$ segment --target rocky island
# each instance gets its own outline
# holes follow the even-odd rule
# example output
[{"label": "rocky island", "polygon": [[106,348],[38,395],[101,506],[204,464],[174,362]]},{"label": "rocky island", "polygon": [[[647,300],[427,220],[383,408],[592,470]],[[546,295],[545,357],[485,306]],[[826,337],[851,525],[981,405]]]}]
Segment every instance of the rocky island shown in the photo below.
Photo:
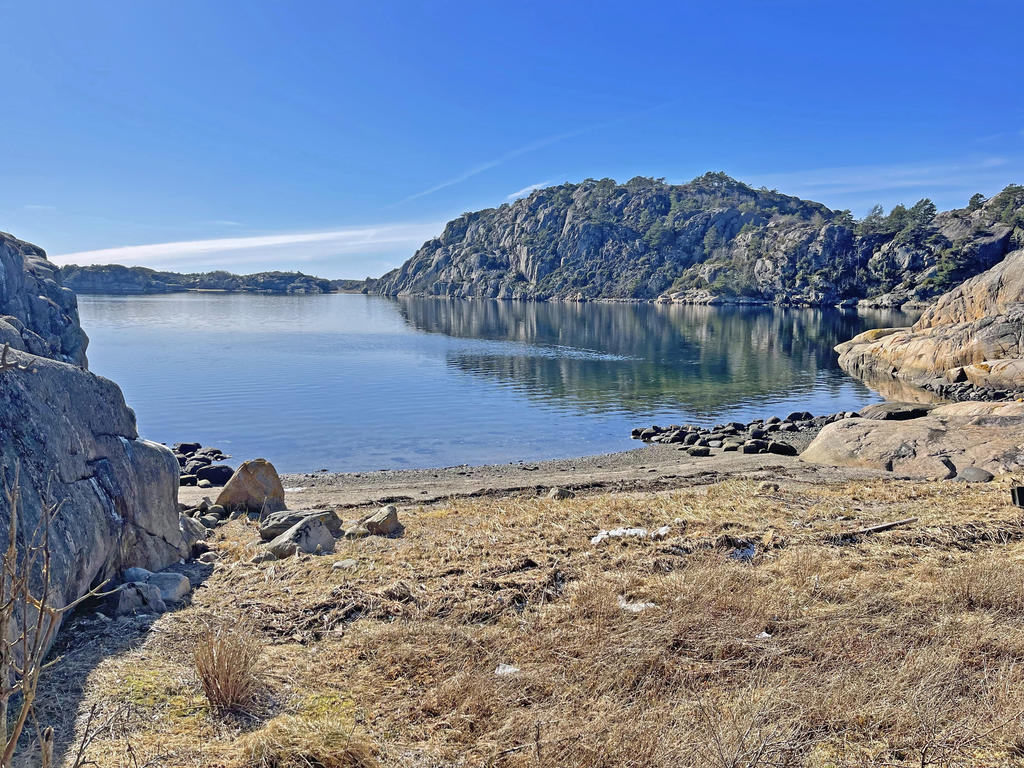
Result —
[{"label": "rocky island", "polygon": [[130,295],[160,294],[190,291],[215,291],[228,293],[295,294],[323,294],[337,291],[356,292],[362,289],[364,281],[341,280],[333,281],[297,272],[272,271],[243,275],[238,275],[223,271],[184,274],[150,269],[145,267],[110,264],[85,266],[69,265],[60,268],[61,280],[66,287],[83,294]]},{"label": "rocky island", "polygon": [[682,186],[640,176],[620,185],[611,179],[591,180],[539,189],[525,198],[490,209],[465,214],[449,222],[438,237],[424,244],[406,263],[375,281],[370,290],[388,296],[412,295],[537,300],[635,300],[692,303],[755,303],[806,306],[924,306],[936,296],[999,262],[1011,249],[1024,220],[1024,187],[1012,185],[990,199],[975,194],[965,208],[941,212],[926,198],[909,207],[896,206],[886,215],[878,206],[859,222],[849,213],[767,189],[755,189],[722,173],[708,173]]}]

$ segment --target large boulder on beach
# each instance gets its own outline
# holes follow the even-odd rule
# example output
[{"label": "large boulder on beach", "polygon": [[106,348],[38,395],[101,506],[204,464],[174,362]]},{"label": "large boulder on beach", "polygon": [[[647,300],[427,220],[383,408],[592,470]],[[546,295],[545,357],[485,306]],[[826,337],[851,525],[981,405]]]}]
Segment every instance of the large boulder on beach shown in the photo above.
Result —
[{"label": "large boulder on beach", "polygon": [[[9,360],[21,367],[0,372],[0,469],[8,485],[18,480],[22,524],[31,532],[48,506],[61,505],[50,530],[52,599],[57,605],[70,602],[132,565],[158,571],[188,555],[180,527],[177,497],[179,465],[172,452],[164,446],[138,438],[134,413],[128,408],[117,385],[86,370],[86,338],[78,324],[75,295],[60,285],[58,268],[46,261],[42,250],[0,232],[0,343],[10,343]],[[1,503],[0,526],[6,531],[10,513],[9,504]]]},{"label": "large boulder on beach", "polygon": [[948,479],[954,477],[971,466],[996,475],[1024,469],[1024,403],[962,402],[938,406],[924,416],[910,420],[844,419],[825,426],[800,457],[804,460],[816,464],[869,468],[894,472],[901,476],[924,479]]},{"label": "large boulder on beach", "polygon": [[267,459],[259,458],[244,462],[232,475],[217,498],[216,503],[230,511],[240,510],[258,513],[262,516],[285,509],[284,487],[274,467]]}]

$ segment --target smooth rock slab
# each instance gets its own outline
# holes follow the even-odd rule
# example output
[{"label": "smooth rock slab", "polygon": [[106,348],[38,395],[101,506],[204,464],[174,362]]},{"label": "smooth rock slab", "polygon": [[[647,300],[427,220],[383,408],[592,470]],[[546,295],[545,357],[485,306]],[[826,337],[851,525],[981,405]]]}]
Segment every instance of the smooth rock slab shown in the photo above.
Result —
[{"label": "smooth rock slab", "polygon": [[947,479],[956,475],[958,468],[976,467],[995,474],[1018,471],[1024,468],[1024,403],[969,402],[940,405],[926,416],[908,421],[880,421],[864,419],[845,419],[826,426],[802,454],[802,460],[818,464],[872,468],[921,479]]}]

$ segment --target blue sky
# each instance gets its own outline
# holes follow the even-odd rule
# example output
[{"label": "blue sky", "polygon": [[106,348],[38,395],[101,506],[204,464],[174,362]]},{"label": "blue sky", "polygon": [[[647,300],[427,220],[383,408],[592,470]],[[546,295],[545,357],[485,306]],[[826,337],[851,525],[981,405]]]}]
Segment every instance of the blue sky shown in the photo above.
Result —
[{"label": "blue sky", "polygon": [[118,262],[176,269],[296,269],[338,278],[377,275],[401,262],[455,214],[499,204],[535,186],[591,178],[648,175],[682,182],[711,169],[862,214],[876,201],[888,206],[929,196],[942,208],[963,205],[972,192],[994,193],[1010,182],[1024,183],[1024,5],[1018,2],[837,2],[630,3],[580,2],[277,2],[220,0],[31,2],[0,0],[0,228],[43,246],[58,262]]}]

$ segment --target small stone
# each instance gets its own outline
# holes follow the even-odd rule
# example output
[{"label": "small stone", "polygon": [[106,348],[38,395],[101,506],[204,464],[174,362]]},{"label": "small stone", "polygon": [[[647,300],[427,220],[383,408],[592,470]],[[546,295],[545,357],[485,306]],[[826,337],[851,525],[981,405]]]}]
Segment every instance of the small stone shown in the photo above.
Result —
[{"label": "small stone", "polygon": [[202,485],[203,480],[208,480],[212,486],[223,486],[229,481],[234,473],[234,469],[227,465],[219,464],[214,464],[198,468],[195,473],[199,480],[200,487],[207,487]]},{"label": "small stone", "polygon": [[113,612],[115,616],[122,616],[147,613],[162,613],[166,611],[166,606],[157,587],[143,582],[130,582],[121,586],[113,596]]},{"label": "small stone", "polygon": [[339,561],[332,564],[332,570],[350,570],[356,568],[358,565],[358,561],[354,559],[347,559]]},{"label": "small stone", "polygon": [[278,560],[277,556],[273,553],[268,551],[263,551],[253,556],[250,561],[251,563],[258,564],[268,562],[272,562]]},{"label": "small stone", "polygon": [[221,519],[225,518],[227,514],[225,508],[222,506],[214,504],[210,506],[208,510],[208,514],[214,515]]},{"label": "small stone", "polygon": [[180,602],[191,592],[191,584],[188,578],[182,574],[170,572],[151,573],[146,583],[157,587],[164,602]]},{"label": "small stone", "polygon": [[220,524],[220,518],[215,515],[210,514],[206,514],[199,518],[200,522],[208,529],[214,529]]},{"label": "small stone", "polygon": [[711,449],[708,447],[699,446],[695,446],[688,449],[687,452],[690,456],[697,457],[707,457],[711,455]]},{"label": "small stone", "polygon": [[767,451],[773,454],[787,456],[794,456],[798,455],[797,449],[793,446],[787,443],[775,441],[770,441],[767,446]]},{"label": "small stone", "polygon": [[547,495],[547,498],[555,500],[562,500],[575,497],[575,493],[567,489],[556,487],[552,487]]},{"label": "small stone", "polygon": [[976,483],[984,483],[992,481],[995,476],[990,472],[981,468],[973,466],[969,466],[959,471],[954,479],[959,482]]},{"label": "small stone", "polygon": [[362,526],[372,535],[377,535],[388,536],[400,532],[403,528],[398,518],[398,510],[396,506],[392,505],[387,505],[380,510],[363,521]]},{"label": "small stone", "polygon": [[143,568],[137,567],[130,567],[125,569],[122,575],[123,582],[141,582],[145,583],[153,574],[153,572]]},{"label": "small stone", "polygon": [[503,663],[500,663],[494,672],[495,676],[503,677],[515,675],[521,671],[518,667]]},{"label": "small stone", "polygon": [[211,481],[207,479],[200,479],[197,483],[197,487],[206,489],[214,486]]},{"label": "small stone", "polygon": [[207,564],[211,564],[217,562],[220,558],[219,554],[215,551],[207,551],[201,555],[198,559],[200,563]]}]

